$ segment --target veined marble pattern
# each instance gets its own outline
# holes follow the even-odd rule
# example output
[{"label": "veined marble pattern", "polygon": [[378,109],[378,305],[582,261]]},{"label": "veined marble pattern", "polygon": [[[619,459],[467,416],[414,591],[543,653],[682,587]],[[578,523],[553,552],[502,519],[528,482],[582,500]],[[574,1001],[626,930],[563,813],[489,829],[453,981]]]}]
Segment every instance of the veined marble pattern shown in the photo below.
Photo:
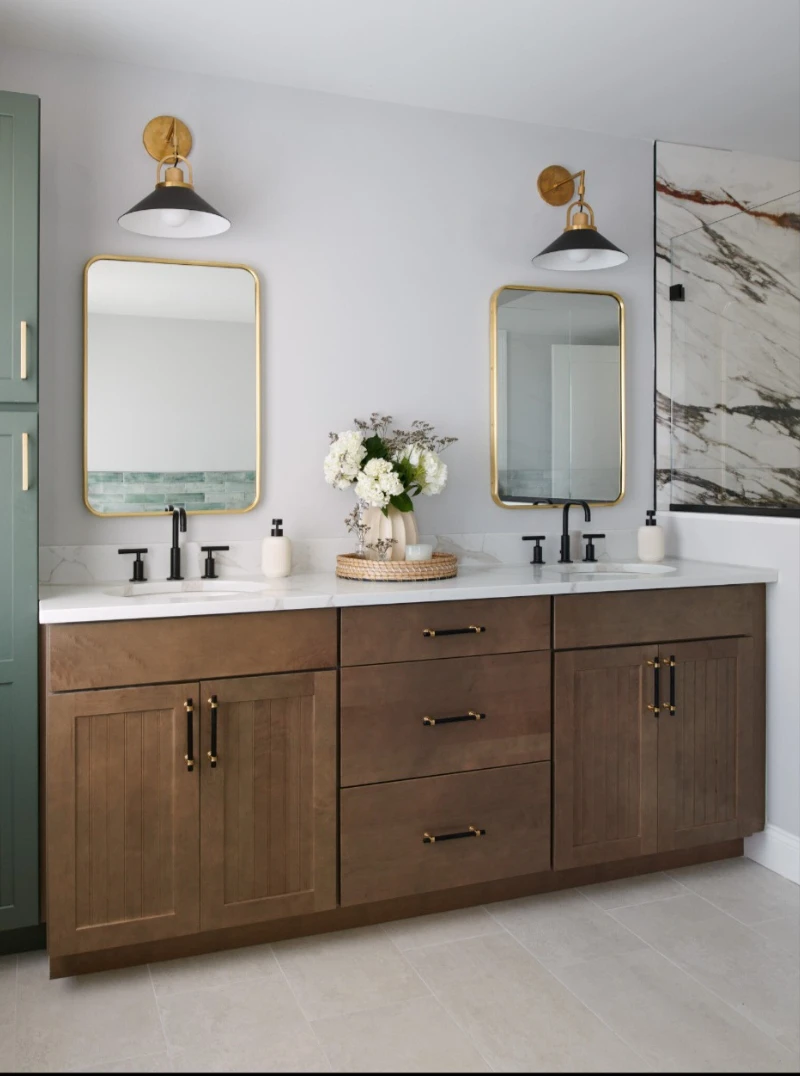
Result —
[{"label": "veined marble pattern", "polygon": [[[664,143],[657,144],[657,471],[659,508],[674,504],[763,507],[800,507],[800,165],[793,162]],[[683,283],[687,301],[671,304],[668,293],[671,283]]]}]

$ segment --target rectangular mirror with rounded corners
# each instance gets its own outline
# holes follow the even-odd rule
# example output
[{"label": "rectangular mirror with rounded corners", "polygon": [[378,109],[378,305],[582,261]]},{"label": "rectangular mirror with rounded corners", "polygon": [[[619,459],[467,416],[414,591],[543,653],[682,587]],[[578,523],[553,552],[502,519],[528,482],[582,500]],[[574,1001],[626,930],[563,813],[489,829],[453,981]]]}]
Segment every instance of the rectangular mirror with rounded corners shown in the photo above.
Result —
[{"label": "rectangular mirror with rounded corners", "polygon": [[258,502],[260,485],[261,404],[259,280],[249,266],[100,255],[87,262],[84,275],[84,500],[90,511],[100,516],[161,515],[167,505],[183,506],[190,513],[247,512]]},{"label": "rectangular mirror with rounded corners", "polygon": [[496,290],[491,301],[491,472],[493,500],[506,508],[551,507],[566,499],[581,499],[599,506],[617,504],[624,495],[625,458],[624,383],[625,352],[623,303],[617,294],[509,285]]}]

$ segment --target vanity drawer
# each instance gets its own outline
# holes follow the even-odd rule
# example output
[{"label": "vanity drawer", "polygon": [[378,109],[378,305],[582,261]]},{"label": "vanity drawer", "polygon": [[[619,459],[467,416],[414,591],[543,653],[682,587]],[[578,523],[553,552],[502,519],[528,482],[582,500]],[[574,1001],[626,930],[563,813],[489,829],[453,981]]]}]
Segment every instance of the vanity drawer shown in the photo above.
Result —
[{"label": "vanity drawer", "polygon": [[341,610],[341,665],[348,666],[542,650],[550,647],[550,597],[521,597],[467,601],[451,601],[351,608]]},{"label": "vanity drawer", "polygon": [[55,692],[180,681],[192,681],[331,668],[336,666],[336,610],[330,609],[277,612],[69,624],[47,626],[44,639],[49,692]]},{"label": "vanity drawer", "polygon": [[[434,891],[548,870],[550,866],[550,764],[546,762],[344,789],[340,799],[341,835],[341,904],[345,906]],[[486,833],[441,840],[445,835],[469,833],[470,825]],[[425,834],[438,838],[432,844],[424,840]]]},{"label": "vanity drawer", "polygon": [[350,786],[545,760],[550,758],[551,730],[550,653],[540,652],[344,668],[341,674],[341,785]]}]

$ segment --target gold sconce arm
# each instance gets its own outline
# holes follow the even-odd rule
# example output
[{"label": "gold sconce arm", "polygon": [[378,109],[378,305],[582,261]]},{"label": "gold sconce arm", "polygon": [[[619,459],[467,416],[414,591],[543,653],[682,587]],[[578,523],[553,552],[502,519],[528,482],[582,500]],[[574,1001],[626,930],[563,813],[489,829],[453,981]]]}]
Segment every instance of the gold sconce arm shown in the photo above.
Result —
[{"label": "gold sconce arm", "polygon": [[[192,166],[186,157],[179,154],[170,154],[160,159],[157,165],[157,186],[176,186],[193,187],[193,173]],[[184,179],[183,174],[178,166],[178,161],[183,161],[188,170],[188,183]],[[173,162],[165,171],[165,179],[161,181],[161,168],[169,162]]]}]

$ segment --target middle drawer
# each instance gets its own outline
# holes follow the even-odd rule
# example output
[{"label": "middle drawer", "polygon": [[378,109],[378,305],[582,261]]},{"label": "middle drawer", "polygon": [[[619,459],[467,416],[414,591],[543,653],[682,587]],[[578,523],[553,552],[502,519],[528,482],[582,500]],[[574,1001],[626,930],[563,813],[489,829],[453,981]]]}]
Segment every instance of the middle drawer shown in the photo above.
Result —
[{"label": "middle drawer", "polygon": [[546,651],[345,668],[341,669],[341,783],[344,787],[545,760],[551,758],[550,652]]}]

